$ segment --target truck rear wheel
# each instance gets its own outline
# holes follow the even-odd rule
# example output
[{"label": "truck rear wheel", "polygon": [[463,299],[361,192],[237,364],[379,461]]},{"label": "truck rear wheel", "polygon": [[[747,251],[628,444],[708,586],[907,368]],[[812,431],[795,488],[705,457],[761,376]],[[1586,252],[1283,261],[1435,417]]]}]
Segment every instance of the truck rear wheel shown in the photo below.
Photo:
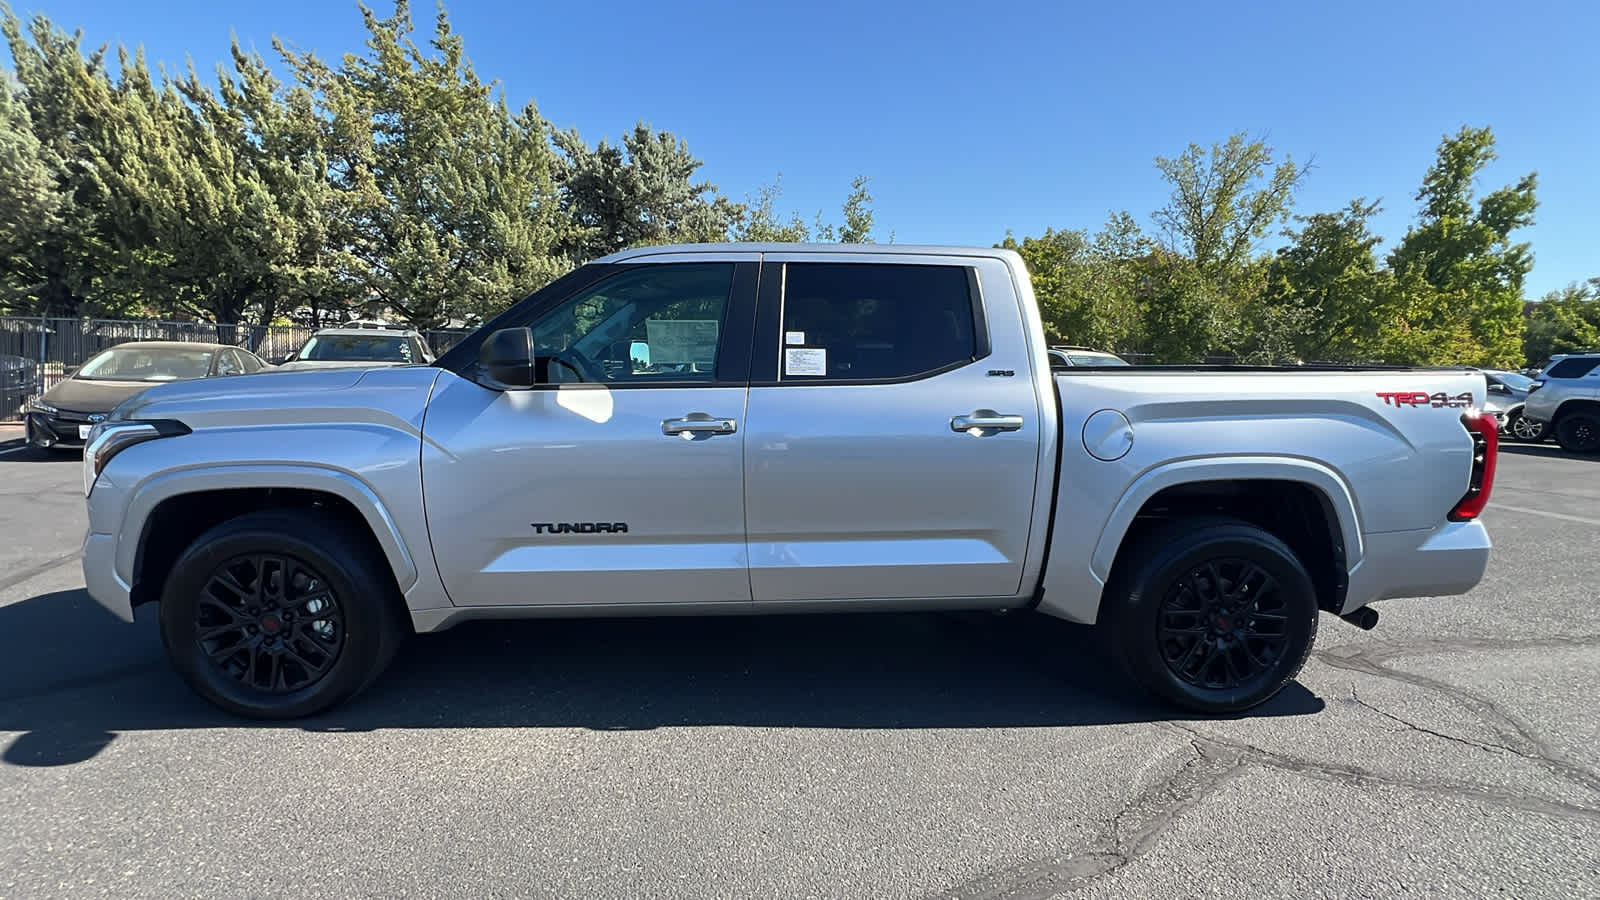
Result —
[{"label": "truck rear wheel", "polygon": [[324,711],[358,694],[388,665],[404,632],[391,578],[378,551],[318,515],[302,510],[266,510],[231,519],[202,534],[176,562],[164,587],[160,607],[162,640],[177,671],[195,693],[236,715],[265,719],[299,718]]},{"label": "truck rear wheel", "polygon": [[1113,651],[1131,677],[1157,696],[1184,709],[1209,714],[1237,712],[1256,706],[1274,696],[1298,674],[1310,653],[1317,629],[1319,611],[1311,578],[1291,549],[1273,534],[1241,521],[1216,516],[1174,521],[1143,534],[1122,555],[1106,595],[1105,621],[1113,635]]}]

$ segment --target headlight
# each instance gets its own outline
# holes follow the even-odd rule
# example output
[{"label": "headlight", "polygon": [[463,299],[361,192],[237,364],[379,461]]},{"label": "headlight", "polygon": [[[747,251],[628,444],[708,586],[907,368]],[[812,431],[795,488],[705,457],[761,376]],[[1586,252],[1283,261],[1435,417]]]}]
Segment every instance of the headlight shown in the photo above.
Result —
[{"label": "headlight", "polygon": [[92,427],[85,444],[83,459],[83,487],[85,496],[89,495],[99,475],[114,456],[131,446],[151,440],[188,434],[192,431],[181,422],[169,420],[152,421],[102,422]]},{"label": "headlight", "polygon": [[58,414],[58,409],[42,399],[42,395],[30,397],[28,401],[28,407],[35,411],[53,415]]}]

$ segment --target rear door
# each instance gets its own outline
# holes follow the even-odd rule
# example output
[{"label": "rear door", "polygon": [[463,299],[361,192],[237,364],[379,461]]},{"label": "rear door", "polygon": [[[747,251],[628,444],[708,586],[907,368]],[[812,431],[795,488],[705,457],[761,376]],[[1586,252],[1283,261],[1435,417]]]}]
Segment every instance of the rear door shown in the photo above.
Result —
[{"label": "rear door", "polygon": [[744,540],[743,445],[749,352],[758,257],[751,254],[729,260],[664,262],[616,267],[618,271],[501,327],[531,327],[553,381],[530,390],[495,391],[466,377],[444,374],[429,404],[424,430],[422,470],[428,523],[437,566],[456,605],[653,605],[698,602],[747,603],[751,600]]},{"label": "rear door", "polygon": [[1003,307],[986,313],[984,280],[995,295],[1016,306],[1003,265],[966,257],[767,254],[763,268],[745,448],[746,512],[753,596],[756,601],[1011,597],[1019,592],[1029,542],[1041,442],[1039,403],[1018,312]]}]

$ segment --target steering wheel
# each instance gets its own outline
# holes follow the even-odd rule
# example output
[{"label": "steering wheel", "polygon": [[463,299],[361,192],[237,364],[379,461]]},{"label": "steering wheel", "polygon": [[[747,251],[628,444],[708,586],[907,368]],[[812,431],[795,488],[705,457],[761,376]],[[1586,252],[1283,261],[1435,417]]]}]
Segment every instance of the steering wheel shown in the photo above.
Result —
[{"label": "steering wheel", "polygon": [[[548,357],[548,366],[559,364],[577,375],[578,382],[605,382],[607,379],[603,371],[591,360],[569,348],[551,352]],[[553,383],[557,380],[549,375],[553,375],[547,370],[547,379]]]}]

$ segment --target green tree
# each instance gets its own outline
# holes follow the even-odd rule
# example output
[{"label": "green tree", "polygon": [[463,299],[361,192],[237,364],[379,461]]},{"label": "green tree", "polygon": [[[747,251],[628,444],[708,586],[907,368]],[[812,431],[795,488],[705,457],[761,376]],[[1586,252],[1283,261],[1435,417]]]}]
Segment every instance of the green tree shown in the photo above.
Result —
[{"label": "green tree", "polygon": [[872,243],[872,231],[875,215],[872,205],[874,198],[868,191],[869,178],[864,175],[858,175],[852,180],[850,192],[844,202],[842,210],[843,221],[839,228],[839,240],[843,243]]},{"label": "green tree", "polygon": [[1287,220],[1295,192],[1308,173],[1287,157],[1276,163],[1273,149],[1260,140],[1249,140],[1240,132],[1207,150],[1193,143],[1177,158],[1156,157],[1156,166],[1172,190],[1168,204],[1154,213],[1154,222],[1167,236],[1169,250],[1189,257],[1204,275],[1215,277],[1249,261],[1257,244],[1274,224]]},{"label": "green tree", "polygon": [[603,140],[591,148],[574,129],[553,132],[554,142],[561,155],[558,171],[562,207],[573,226],[562,246],[568,256],[581,261],[640,245],[724,240],[740,213],[738,206],[719,194],[714,183],[693,180],[703,163],[690,152],[685,141],[665,131],[658,132],[641,122],[616,145]]},{"label": "green tree", "polygon": [[16,277],[27,272],[26,261],[44,234],[60,229],[63,198],[54,191],[55,184],[50,167],[43,161],[41,144],[34,135],[27,108],[18,97],[8,75],[0,71],[0,312],[23,311],[23,300],[43,286]]},{"label": "green tree", "polygon": [[[754,198],[747,197],[747,202],[739,206],[732,230],[733,240],[744,242],[805,242],[811,239],[811,230],[797,213],[792,213],[787,223],[781,220],[775,208],[777,199],[782,193],[781,181],[783,177],[780,173],[771,185],[762,185]],[[823,227],[819,217],[819,231]]]},{"label": "green tree", "polygon": [[105,47],[84,55],[80,34],[68,35],[40,14],[24,25],[6,5],[0,3],[0,28],[10,49],[32,137],[18,141],[34,149],[38,166],[25,177],[37,179],[43,169],[54,214],[33,223],[7,262],[8,280],[31,311],[60,316],[91,312],[119,312],[120,301],[104,296],[105,279],[115,273],[119,222],[105,214],[108,187],[92,161],[113,141],[117,95],[104,65]]},{"label": "green tree", "polygon": [[556,162],[545,134],[547,125],[531,104],[515,115],[474,72],[442,6],[426,50],[414,41],[408,0],[398,0],[393,15],[382,19],[364,4],[360,8],[369,35],[367,55],[346,54],[337,70],[310,54],[296,54],[278,44],[302,86],[321,105],[334,209],[350,223],[348,246],[342,251],[349,277],[360,285],[362,302],[423,328],[440,326],[453,318],[476,319],[500,310],[517,296],[550,281],[566,266],[556,253],[562,234],[554,173]]},{"label": "green tree", "polygon": [[[1512,242],[1512,231],[1532,224],[1536,206],[1537,174],[1529,172],[1514,184],[1495,190],[1474,203],[1474,183],[1495,157],[1493,132],[1488,128],[1465,127],[1441,140],[1434,165],[1427,172],[1416,198],[1422,204],[1418,220],[1388,257],[1398,284],[1412,285],[1409,300],[1399,305],[1419,313],[1421,321],[1411,321],[1416,328],[1444,327],[1452,334],[1464,322],[1471,343],[1440,337],[1439,346],[1456,355],[1440,357],[1427,361],[1511,366],[1523,359],[1523,282],[1533,263],[1530,245]],[[1430,287],[1434,296],[1424,296]]]},{"label": "green tree", "polygon": [[1356,200],[1339,212],[1295,217],[1302,227],[1283,232],[1290,242],[1275,254],[1267,289],[1262,293],[1259,305],[1246,317],[1286,354],[1311,362],[1360,360],[1377,340],[1375,314],[1388,295],[1389,286],[1374,253],[1382,239],[1370,231],[1370,220],[1380,207],[1363,199]]},{"label": "green tree", "polygon": [[1543,366],[1553,354],[1600,348],[1600,276],[1581,283],[1574,282],[1562,289],[1550,292],[1539,301],[1529,305],[1524,343],[1524,357],[1529,364]]}]

